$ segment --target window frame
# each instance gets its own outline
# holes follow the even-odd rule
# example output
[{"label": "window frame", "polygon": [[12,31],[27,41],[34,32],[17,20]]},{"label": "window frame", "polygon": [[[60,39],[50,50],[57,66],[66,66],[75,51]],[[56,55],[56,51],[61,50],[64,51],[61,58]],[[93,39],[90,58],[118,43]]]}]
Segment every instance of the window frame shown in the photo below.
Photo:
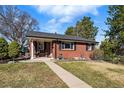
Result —
[{"label": "window frame", "polygon": [[92,44],[87,44],[86,47],[86,51],[93,51],[94,49],[94,45]]},{"label": "window frame", "polygon": [[[38,50],[44,50],[44,42],[38,42]],[[40,47],[42,44],[42,48]]]},{"label": "window frame", "polygon": [[[61,42],[61,50],[75,50],[75,43],[73,42]],[[66,48],[65,45],[69,43],[70,44],[70,48]],[[72,48],[71,49],[71,47],[72,47]]]}]

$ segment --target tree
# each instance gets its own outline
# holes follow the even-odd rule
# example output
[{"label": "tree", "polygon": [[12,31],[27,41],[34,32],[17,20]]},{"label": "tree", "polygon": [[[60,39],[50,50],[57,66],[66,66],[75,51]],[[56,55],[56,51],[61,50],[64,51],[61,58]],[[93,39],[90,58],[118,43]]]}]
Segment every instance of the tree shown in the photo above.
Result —
[{"label": "tree", "polygon": [[68,27],[65,33],[65,35],[68,35],[75,36],[74,28],[72,27]]},{"label": "tree", "polygon": [[14,41],[18,42],[18,45],[19,43],[22,48],[25,45],[26,41],[26,33],[30,31],[33,31],[38,29],[38,22],[29,15],[28,13],[21,10],[16,7],[18,6],[0,6],[0,34],[1,34],[10,41]]},{"label": "tree", "polygon": [[96,36],[98,31],[98,27],[94,26],[94,22],[90,20],[92,19],[89,17],[84,16],[82,20],[78,22],[77,21],[76,27],[76,31],[80,37],[86,38],[89,39],[95,39],[95,35]]},{"label": "tree", "polygon": [[0,58],[1,60],[7,57],[8,53],[8,45],[7,41],[3,38],[0,38]]},{"label": "tree", "polygon": [[8,51],[9,57],[11,57],[14,61],[14,58],[18,56],[20,52],[20,48],[19,44],[15,41],[13,41],[9,44]]},{"label": "tree", "polygon": [[108,13],[109,17],[108,15],[106,22],[106,26],[107,24],[109,29],[104,31],[106,32],[105,36],[108,38],[108,42],[111,44],[112,42],[114,46],[112,49],[115,51],[112,51],[113,54],[120,55],[121,52],[120,49],[123,48],[124,44],[124,6],[109,6]]},{"label": "tree", "polygon": [[94,22],[90,20],[92,19],[89,17],[84,16],[82,20],[78,21],[77,22],[75,27],[70,27],[66,30],[65,34],[68,35],[78,36],[88,39],[95,39],[95,35],[96,36],[98,31],[98,27],[94,26]]},{"label": "tree", "polygon": [[[118,49],[117,48],[117,44],[119,44],[115,41],[114,40],[110,42],[108,38],[105,39],[105,40],[101,42],[100,49],[104,51],[104,60],[111,61],[114,63],[116,58],[117,58],[117,57],[116,53]],[[117,60],[116,59],[116,61],[117,61]]]},{"label": "tree", "polygon": [[105,40],[101,42],[100,48],[104,51],[104,55],[108,55],[109,56],[113,54],[113,52],[117,49],[114,49],[117,45],[116,46],[114,42],[110,42],[109,39],[105,39]]}]

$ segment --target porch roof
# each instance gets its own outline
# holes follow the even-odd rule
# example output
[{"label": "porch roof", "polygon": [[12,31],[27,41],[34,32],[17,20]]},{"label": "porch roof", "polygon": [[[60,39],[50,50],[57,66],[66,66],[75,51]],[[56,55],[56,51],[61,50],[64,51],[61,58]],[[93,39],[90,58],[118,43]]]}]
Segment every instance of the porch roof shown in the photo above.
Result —
[{"label": "porch roof", "polygon": [[83,38],[76,36],[70,36],[64,35],[53,33],[39,32],[33,31],[29,31],[31,32],[28,32],[26,36],[29,37],[42,38],[54,39],[65,40],[78,41],[88,43],[99,43],[94,40],[91,40]]}]

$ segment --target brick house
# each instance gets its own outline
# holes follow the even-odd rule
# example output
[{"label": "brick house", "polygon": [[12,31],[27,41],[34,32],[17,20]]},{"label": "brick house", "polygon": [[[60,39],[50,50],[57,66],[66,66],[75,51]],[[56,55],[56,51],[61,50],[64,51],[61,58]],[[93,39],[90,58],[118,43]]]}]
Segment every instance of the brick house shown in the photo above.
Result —
[{"label": "brick house", "polygon": [[31,59],[33,59],[37,57],[43,57],[45,56],[53,58],[59,58],[60,56],[66,59],[67,58],[83,58],[90,59],[93,49],[94,51],[95,45],[99,42],[97,42],[94,40],[90,40],[75,36],[70,36],[62,35],[54,33],[37,32],[33,31],[28,33],[27,32],[27,37],[29,41],[29,45],[30,55]]}]

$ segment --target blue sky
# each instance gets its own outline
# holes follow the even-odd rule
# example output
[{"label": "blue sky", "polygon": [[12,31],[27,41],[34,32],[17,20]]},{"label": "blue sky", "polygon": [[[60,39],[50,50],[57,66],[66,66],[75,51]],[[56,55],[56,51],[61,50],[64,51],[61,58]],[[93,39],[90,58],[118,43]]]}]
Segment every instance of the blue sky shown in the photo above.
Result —
[{"label": "blue sky", "polygon": [[108,6],[97,6],[93,5],[87,6],[68,6],[60,5],[62,6],[56,5],[58,6],[54,6],[50,5],[52,6],[18,6],[20,9],[26,11],[34,18],[39,22],[40,31],[53,33],[56,32],[60,34],[64,34],[65,30],[66,32],[67,27],[72,26],[73,26],[77,23],[76,22],[83,18],[83,16],[87,16],[91,17],[91,20],[94,21],[94,25],[98,27],[99,27],[99,31],[96,37],[96,41],[101,42],[104,38],[103,34],[104,34],[102,30],[105,29],[103,30],[107,29],[107,26],[105,25],[106,17],[108,16],[107,12]]}]

